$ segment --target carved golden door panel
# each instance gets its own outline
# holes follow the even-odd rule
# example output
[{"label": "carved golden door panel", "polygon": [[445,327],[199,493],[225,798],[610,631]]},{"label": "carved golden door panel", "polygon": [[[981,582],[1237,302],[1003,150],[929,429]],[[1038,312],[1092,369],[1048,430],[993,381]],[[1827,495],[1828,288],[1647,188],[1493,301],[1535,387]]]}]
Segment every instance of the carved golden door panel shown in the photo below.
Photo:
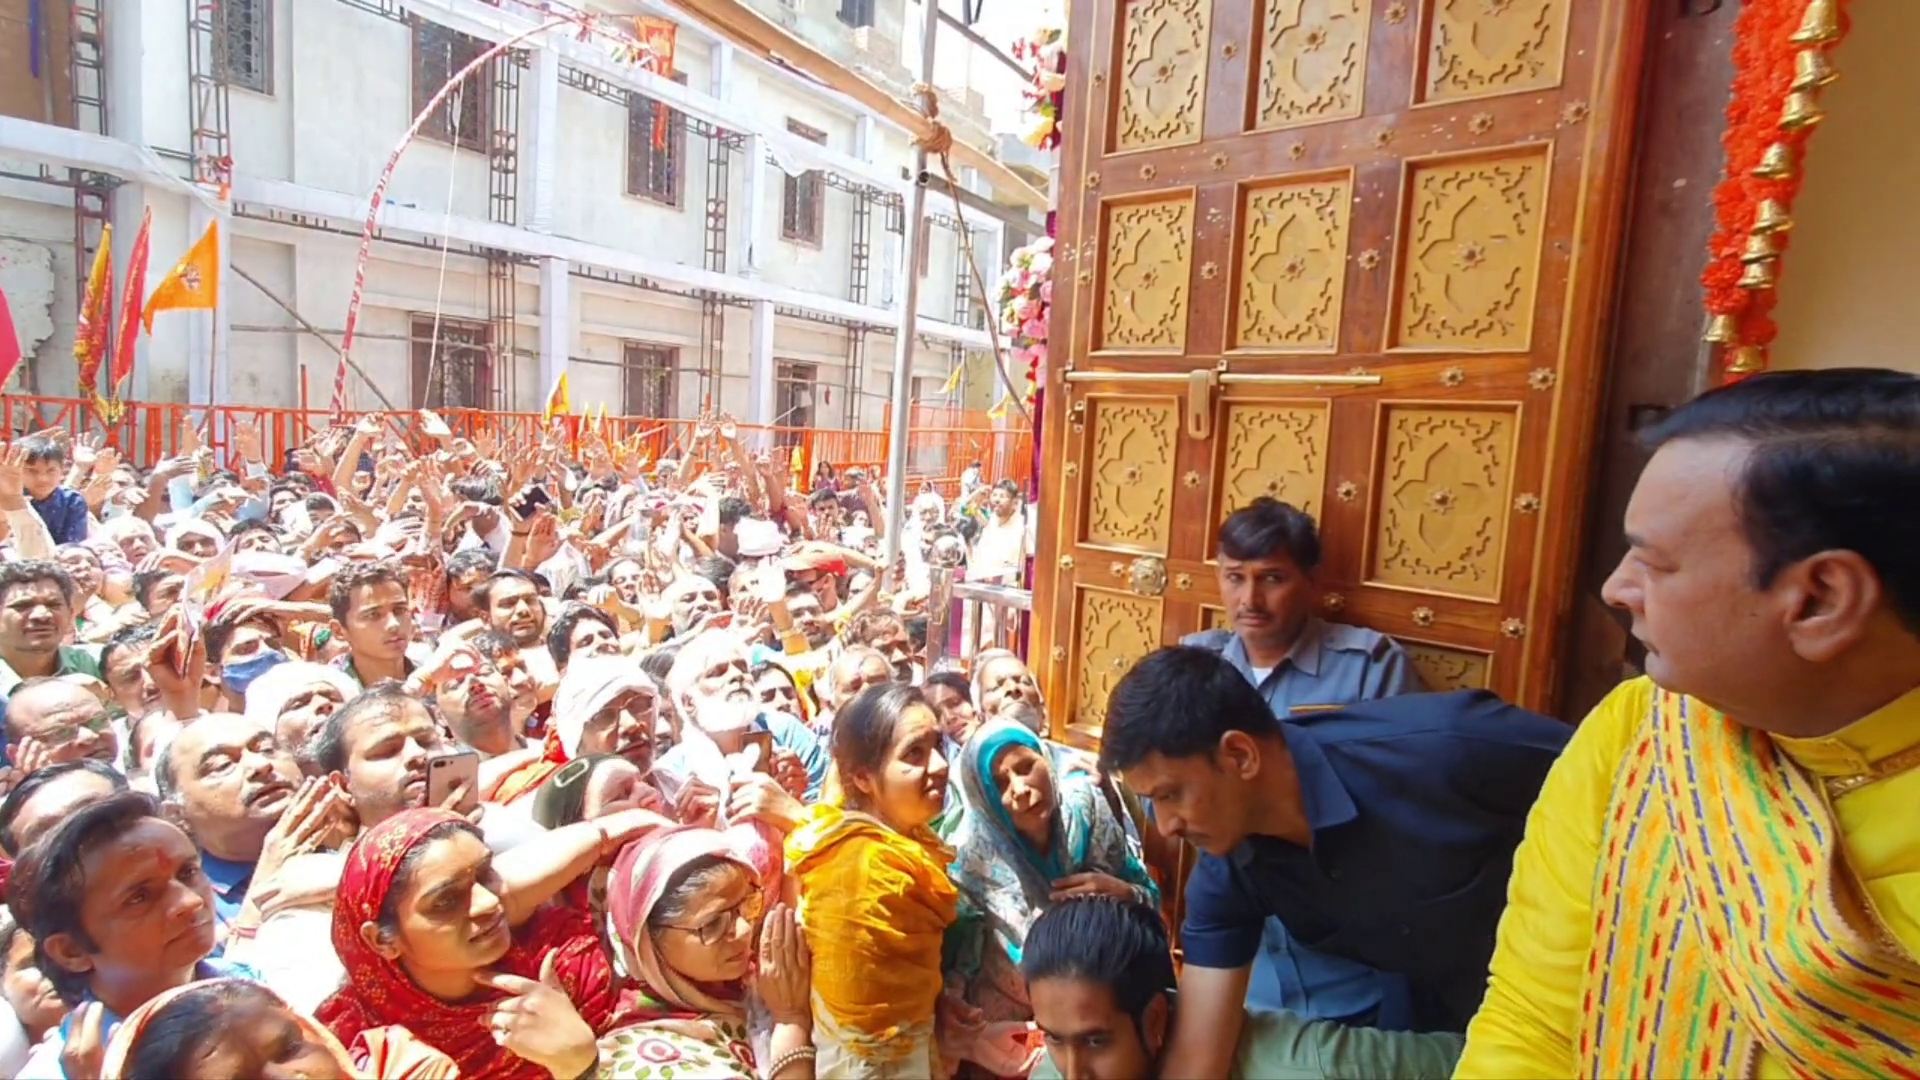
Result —
[{"label": "carved golden door panel", "polygon": [[1405,641],[1432,686],[1487,686],[1532,708],[1552,708],[1559,629],[1570,600],[1601,370],[1598,346],[1610,293],[1647,0],[1080,0],[1073,5],[1054,293],[1056,360],[1047,385],[1035,665],[1059,723],[1076,742],[1096,739],[1112,684],[1138,656],[1185,633],[1222,623],[1213,559],[1217,522],[1252,498],[1271,493],[1315,514],[1326,544],[1321,579],[1328,616],[1376,627]]}]

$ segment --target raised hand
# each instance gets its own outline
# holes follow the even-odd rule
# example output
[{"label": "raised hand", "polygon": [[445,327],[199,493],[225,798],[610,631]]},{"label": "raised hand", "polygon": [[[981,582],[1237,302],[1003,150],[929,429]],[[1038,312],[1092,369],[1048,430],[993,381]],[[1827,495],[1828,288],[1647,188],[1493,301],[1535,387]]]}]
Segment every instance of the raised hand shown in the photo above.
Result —
[{"label": "raised hand", "polygon": [[27,452],[24,446],[18,443],[0,448],[0,510],[18,510],[26,508],[24,480]]},{"label": "raised hand", "polygon": [[559,1077],[578,1077],[592,1067],[599,1056],[594,1032],[571,1003],[568,992],[556,974],[557,949],[545,956],[538,981],[503,973],[484,972],[474,975],[475,982],[510,996],[493,1005],[487,1024],[496,1044]]},{"label": "raised hand", "polygon": [[242,462],[257,462],[264,463],[261,432],[261,421],[258,417],[246,420],[234,420],[233,425],[233,446],[236,458]]},{"label": "raised hand", "polygon": [[783,903],[776,903],[766,913],[761,923],[753,986],[776,1023],[811,1027],[811,955],[805,936],[792,908]]}]

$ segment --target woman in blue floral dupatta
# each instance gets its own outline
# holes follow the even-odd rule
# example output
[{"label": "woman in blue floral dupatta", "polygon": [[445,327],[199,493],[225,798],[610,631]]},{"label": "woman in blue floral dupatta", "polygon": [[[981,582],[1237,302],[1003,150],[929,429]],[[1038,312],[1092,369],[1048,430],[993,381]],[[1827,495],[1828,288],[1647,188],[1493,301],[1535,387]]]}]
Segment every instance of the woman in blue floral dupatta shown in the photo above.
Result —
[{"label": "woman in blue floral dupatta", "polygon": [[959,753],[957,764],[965,811],[951,842],[957,854],[950,871],[961,892],[960,919],[948,935],[948,978],[963,985],[966,1001],[982,1009],[986,1022],[1031,1020],[1031,1008],[1018,968],[1027,929],[1051,903],[1071,896],[1105,894],[1158,906],[1159,894],[1137,851],[1091,774],[1056,769],[1039,737],[1021,724],[997,718],[979,727]]}]

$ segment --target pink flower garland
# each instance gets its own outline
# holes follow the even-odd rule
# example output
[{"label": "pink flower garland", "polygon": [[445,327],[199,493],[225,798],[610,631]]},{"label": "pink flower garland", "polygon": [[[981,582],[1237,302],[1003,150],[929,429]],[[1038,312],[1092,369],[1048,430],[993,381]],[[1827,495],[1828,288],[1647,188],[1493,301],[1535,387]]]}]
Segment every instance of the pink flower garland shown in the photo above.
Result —
[{"label": "pink flower garland", "polygon": [[1052,293],[1051,273],[1053,240],[1048,236],[1016,250],[1010,256],[1008,269],[1000,279],[995,307],[1002,331],[1007,337],[1015,360],[1025,364],[1027,372],[1026,400],[1030,405],[1044,377],[1044,366],[1047,354]]}]

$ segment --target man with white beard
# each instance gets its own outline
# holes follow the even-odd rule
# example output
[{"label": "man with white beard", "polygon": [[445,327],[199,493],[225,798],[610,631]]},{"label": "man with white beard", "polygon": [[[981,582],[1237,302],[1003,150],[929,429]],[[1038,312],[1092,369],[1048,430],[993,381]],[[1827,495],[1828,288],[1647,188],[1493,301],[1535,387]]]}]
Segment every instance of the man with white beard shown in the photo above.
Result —
[{"label": "man with white beard", "polygon": [[829,758],[820,740],[799,720],[783,713],[765,711],[754,690],[746,648],[726,631],[710,630],[697,633],[681,648],[667,677],[667,689],[684,720],[679,743],[655,764],[655,774],[669,787],[676,787],[695,777],[716,788],[724,786],[732,771],[726,759],[747,749],[752,731],[770,733],[772,749],[771,773],[789,792],[810,803],[818,796]]}]

